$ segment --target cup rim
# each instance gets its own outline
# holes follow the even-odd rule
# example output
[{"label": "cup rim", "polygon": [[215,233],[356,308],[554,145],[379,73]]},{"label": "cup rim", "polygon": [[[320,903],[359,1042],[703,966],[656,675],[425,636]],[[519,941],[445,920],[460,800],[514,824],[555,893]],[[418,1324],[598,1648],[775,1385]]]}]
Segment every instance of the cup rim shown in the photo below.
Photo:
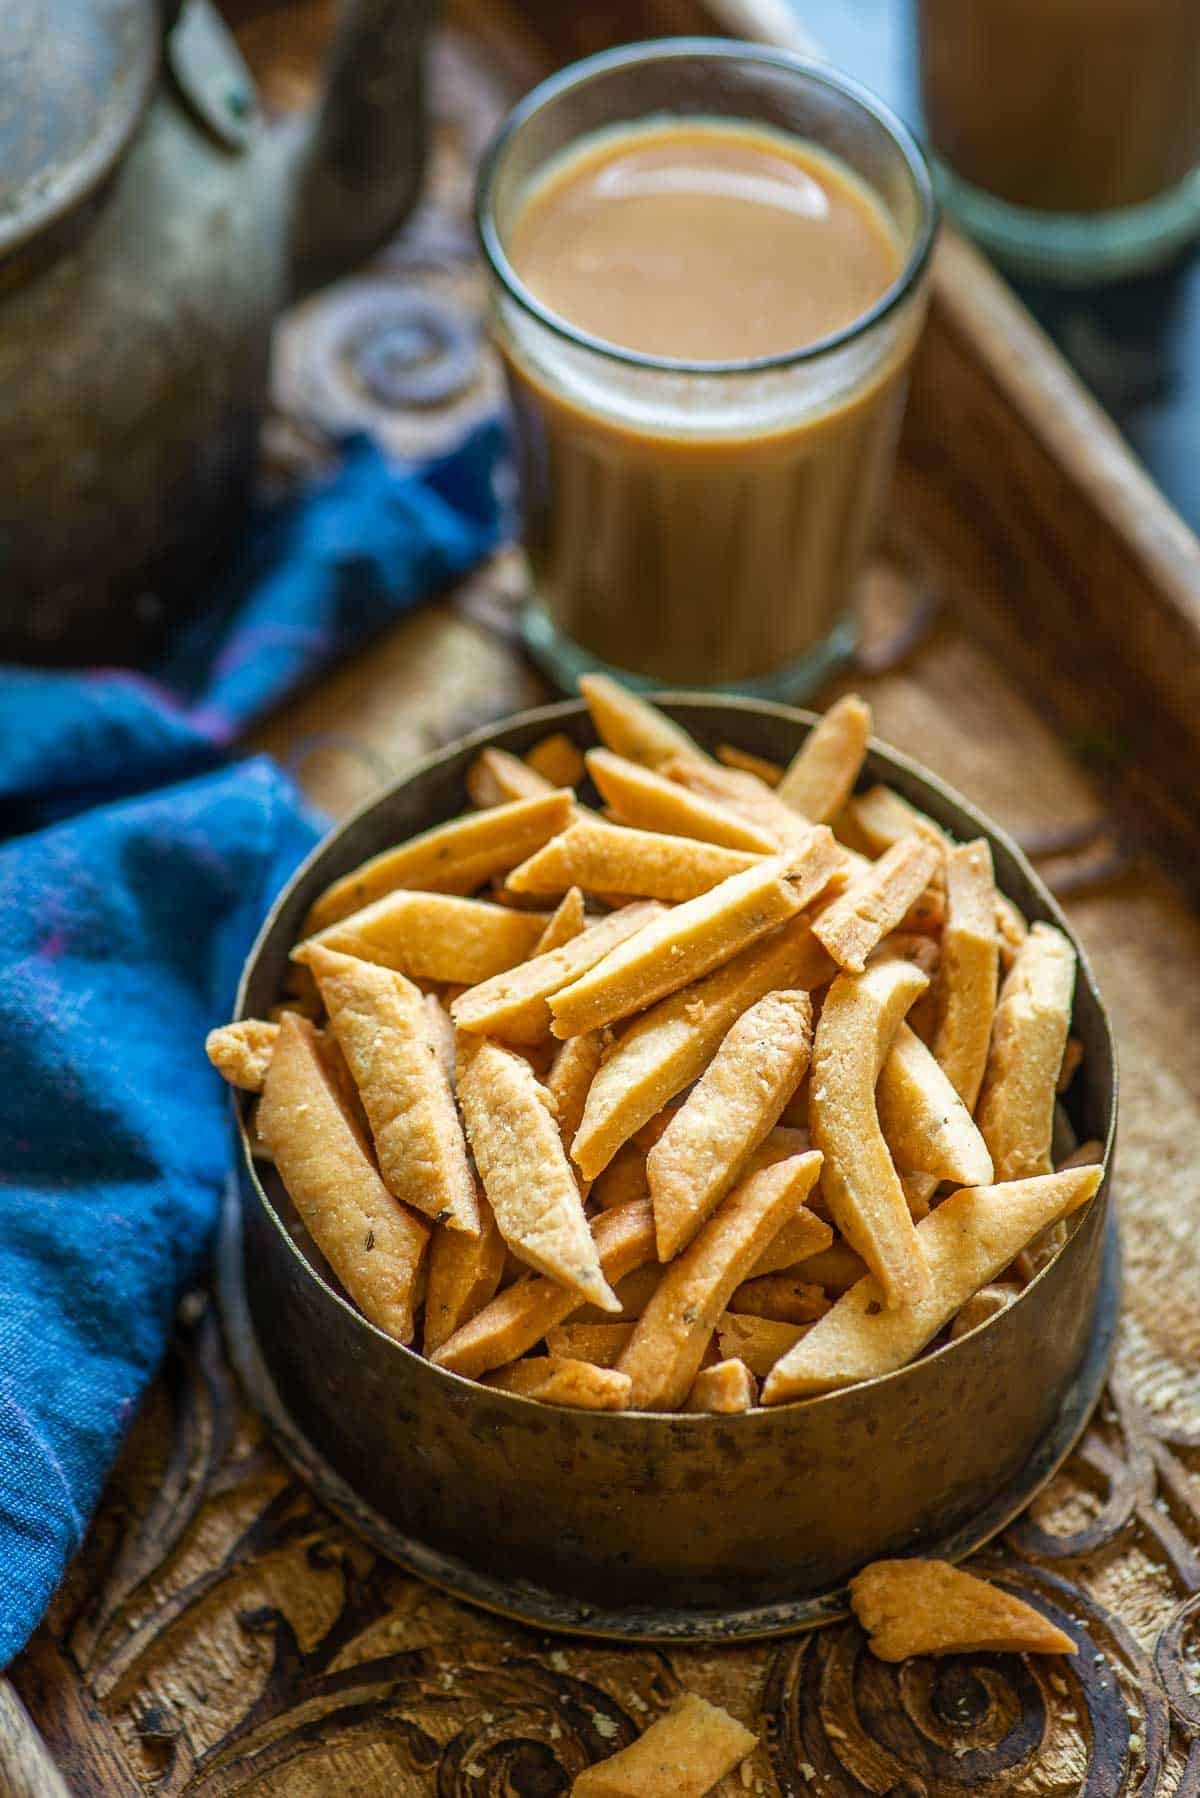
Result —
[{"label": "cup rim", "polygon": [[[820,360],[866,334],[896,311],[917,287],[929,263],[939,221],[939,210],[930,163],[922,147],[903,121],[872,91],[827,63],[784,49],[732,39],[685,36],[640,41],[577,60],[537,84],[510,111],[480,162],[475,191],[475,226],[486,264],[507,295],[540,324],[561,339],[609,361],[656,372],[719,378],[781,371]],[[710,361],[657,356],[618,345],[576,326],[540,302],[518,276],[502,244],[491,208],[491,195],[503,157],[519,132],[546,104],[616,69],[654,61],[668,62],[698,57],[755,63],[798,73],[857,104],[893,140],[903,157],[917,194],[921,220],[905,263],[888,288],[863,315],[837,331],[798,348],[757,357]]]}]

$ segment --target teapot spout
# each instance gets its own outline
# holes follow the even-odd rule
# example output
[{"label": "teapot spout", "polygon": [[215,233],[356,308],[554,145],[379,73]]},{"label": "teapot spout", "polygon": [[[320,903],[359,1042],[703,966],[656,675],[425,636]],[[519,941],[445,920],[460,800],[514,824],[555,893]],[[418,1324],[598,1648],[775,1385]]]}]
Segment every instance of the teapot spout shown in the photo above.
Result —
[{"label": "teapot spout", "polygon": [[292,298],[299,297],[361,263],[396,232],[416,202],[424,170],[426,140],[424,51],[438,0],[345,0],[326,71],[324,89],[295,174],[289,240],[289,285]]}]

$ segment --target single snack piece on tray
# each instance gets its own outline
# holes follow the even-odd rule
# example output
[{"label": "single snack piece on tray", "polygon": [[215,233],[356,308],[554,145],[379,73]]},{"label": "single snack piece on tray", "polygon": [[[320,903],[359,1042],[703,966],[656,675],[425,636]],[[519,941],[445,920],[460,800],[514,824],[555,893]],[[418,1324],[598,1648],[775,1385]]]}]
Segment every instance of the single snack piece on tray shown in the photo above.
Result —
[{"label": "single snack piece on tray", "polygon": [[265,1079],[257,1126],[274,1158],[285,1187],[306,1229],[351,1298],[371,1323],[404,1344],[412,1341],[418,1278],[429,1237],[429,1226],[391,1194],[380,1176],[356,1122],[344,1104],[321,1053],[315,1030],[307,1021],[289,1013],[281,1020],[279,1038]]},{"label": "single snack piece on tray", "polygon": [[400,888],[468,894],[497,873],[506,873],[569,824],[574,808],[574,795],[569,791],[555,791],[493,807],[484,813],[469,814],[440,825],[368,860],[327,888],[309,912],[304,933],[309,936]]},{"label": "single snack piece on tray", "polygon": [[902,1559],[872,1563],[849,1582],[852,1609],[869,1638],[870,1651],[882,1661],[899,1662],[913,1656],[987,1652],[1076,1654],[1078,1646],[1074,1639],[1026,1601],[964,1570],[940,1560]]},{"label": "single snack piece on tray", "polygon": [[852,793],[867,750],[872,727],[872,716],[869,706],[855,693],[840,698],[821,718],[781,777],[777,790],[780,798],[801,815],[815,822],[831,822]]},{"label": "single snack piece on tray", "polygon": [[660,1260],[669,1261],[691,1238],[742,1173],[749,1158],[774,1125],[808,1065],[812,1039],[812,1004],[807,992],[775,990],[748,1009],[730,1029],[713,1060],[647,1157],[646,1171],[655,1213]]},{"label": "single snack piece on tray", "polygon": [[702,1798],[757,1747],[757,1737],[724,1710],[687,1691],[677,1698],[669,1711],[652,1723],[636,1741],[578,1775],[572,1787],[572,1798]]},{"label": "single snack piece on tray", "polygon": [[315,944],[310,960],[332,1027],[361,1098],[369,1124],[382,1177],[395,1197],[432,1217],[474,1236],[480,1231],[476,1189],[454,1095],[439,1056],[422,992],[402,975]]},{"label": "single snack piece on tray", "polygon": [[618,1303],[602,1273],[599,1258],[582,1206],[579,1190],[546,1095],[526,1061],[501,1045],[483,1039],[467,1045],[458,1076],[458,1097],[475,1163],[502,1235],[524,1261],[604,1309],[617,1309]]},{"label": "single snack piece on tray", "polygon": [[821,1188],[840,1230],[878,1278],[885,1304],[892,1306],[912,1305],[929,1294],[929,1276],[904,1195],[876,1110],[875,1086],[892,1040],[905,1012],[927,985],[926,977],[911,963],[886,957],[861,974],[839,976],[828,989],[815,1038],[810,1086],[810,1127],[814,1145],[826,1156]]},{"label": "single snack piece on tray", "polygon": [[[447,1370],[513,1396],[579,1409],[735,1415],[885,1376],[995,1320],[1064,1247],[1070,1214],[1098,1190],[1104,1146],[1054,1138],[1056,1100],[1081,1058],[1071,1027],[1076,952],[1055,927],[1027,922],[996,886],[987,840],[960,844],[902,795],[877,782],[854,795],[868,750],[870,710],[852,694],[830,709],[786,768],[728,744],[713,759],[680,725],[603,676],[583,685],[603,747],[586,751],[558,731],[520,757],[487,748],[465,774],[475,811],[385,850],[320,894],[268,1015],[213,1030],[206,1052],[233,1087],[252,1151],[290,1193],[296,1217],[365,1317]],[[608,811],[589,811],[572,789],[589,774]]]},{"label": "single snack piece on tray", "polygon": [[1092,1198],[1102,1178],[1099,1167],[1087,1167],[1005,1184],[959,1191],[943,1201],[916,1229],[931,1285],[924,1298],[900,1308],[886,1308],[883,1286],[871,1275],[852,1287],[773,1370],[764,1389],[764,1402],[776,1403],[825,1391],[891,1372],[908,1364],[977,1291],[995,1278],[1033,1237]]}]

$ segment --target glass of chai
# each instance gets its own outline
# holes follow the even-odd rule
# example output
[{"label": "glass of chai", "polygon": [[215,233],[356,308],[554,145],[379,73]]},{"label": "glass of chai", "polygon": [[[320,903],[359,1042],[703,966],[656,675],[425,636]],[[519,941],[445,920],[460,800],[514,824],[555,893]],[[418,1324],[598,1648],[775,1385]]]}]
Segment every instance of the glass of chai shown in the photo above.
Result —
[{"label": "glass of chai", "polygon": [[478,223],[491,278],[493,334],[503,356],[513,402],[532,593],[524,628],[533,654],[563,687],[588,670],[607,669],[647,685],[669,683],[792,699],[811,691],[856,641],[855,592],[888,490],[910,359],[921,327],[935,212],[929,171],[914,140],[878,101],[826,67],[780,52],[720,40],[678,39],[631,46],[578,63],[534,90],[509,117],[479,175]]},{"label": "glass of chai", "polygon": [[948,208],[1011,272],[1069,286],[1142,272],[1169,259],[1200,232],[1200,0],[916,0],[922,106],[927,137],[938,158],[938,181]]}]

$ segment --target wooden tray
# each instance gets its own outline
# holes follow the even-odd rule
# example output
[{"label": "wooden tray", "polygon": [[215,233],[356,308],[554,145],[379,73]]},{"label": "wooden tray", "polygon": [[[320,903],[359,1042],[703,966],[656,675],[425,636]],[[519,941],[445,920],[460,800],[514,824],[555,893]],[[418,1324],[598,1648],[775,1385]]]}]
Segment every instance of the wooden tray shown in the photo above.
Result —
[{"label": "wooden tray", "polygon": [[[1047,1667],[994,1656],[892,1669],[866,1658],[854,1625],[760,1648],[658,1652],[542,1638],[460,1606],[384,1564],[293,1481],[235,1390],[205,1292],[185,1302],[167,1364],[135,1426],[85,1546],[30,1649],[0,1686],[0,1795],[168,1798],[410,1798],[550,1797],[584,1765],[631,1736],[684,1685],[727,1705],[761,1733],[747,1782],[726,1781],[726,1797],[831,1794],[1200,1794],[1195,1630],[1200,1600],[1200,1088],[1192,1035],[1200,1007],[1200,926],[1172,877],[1197,884],[1196,760],[1200,551],[1035,327],[967,247],[948,234],[939,255],[934,309],[915,379],[888,548],[871,577],[867,648],[852,681],[870,695],[881,735],[930,764],[1027,843],[1067,902],[1109,1001],[1123,1058],[1123,1140],[1117,1180],[1125,1233],[1127,1313],[1111,1392],[1081,1447],[1042,1501],[981,1559],[1081,1618],[1093,1652]],[[361,423],[404,453],[437,445],[497,399],[496,371],[482,355],[432,412],[389,407],[360,380],[351,349],[399,292],[422,292],[460,345],[481,300],[468,216],[471,163],[512,94],[553,64],[620,37],[735,26],[771,36],[789,12],[678,0],[461,0],[434,56],[436,150],[427,203],[399,244],[371,270],[299,309],[279,331],[269,468],[319,458],[324,430]],[[406,621],[263,729],[258,744],[293,762],[316,801],[340,814],[438,741],[545,695],[511,632],[522,568],[510,551],[445,600]],[[277,101],[304,96],[331,7],[317,0],[252,17],[245,33]]]}]

